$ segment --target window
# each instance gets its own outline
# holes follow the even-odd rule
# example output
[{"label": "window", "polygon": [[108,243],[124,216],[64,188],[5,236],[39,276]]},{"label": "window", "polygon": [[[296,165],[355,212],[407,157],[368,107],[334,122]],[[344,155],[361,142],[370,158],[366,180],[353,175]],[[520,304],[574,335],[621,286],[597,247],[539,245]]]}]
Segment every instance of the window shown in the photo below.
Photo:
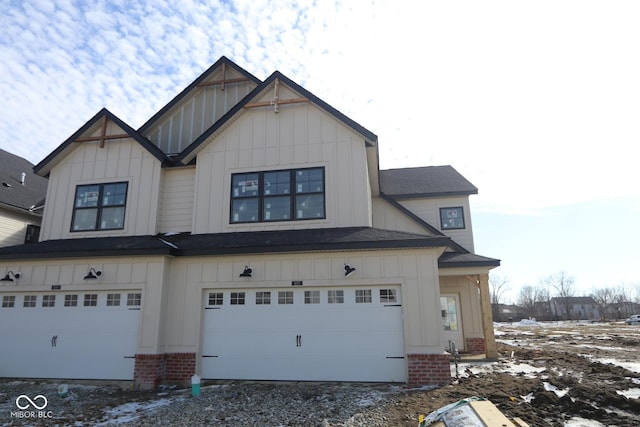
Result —
[{"label": "window", "polygon": [[64,304],[65,307],[76,307],[78,304],[78,295],[65,295],[65,299]]},{"label": "window", "polygon": [[10,296],[4,295],[2,301],[2,308],[11,308],[15,306],[15,296]]},{"label": "window", "polygon": [[39,239],[40,227],[36,225],[33,225],[29,224],[26,229],[25,242],[23,243],[37,243]]},{"label": "window", "polygon": [[278,304],[293,304],[294,300],[293,299],[293,291],[279,291],[278,294]]},{"label": "window", "polygon": [[231,295],[230,300],[230,304],[233,305],[244,305],[245,303],[245,293],[243,292],[232,292]]},{"label": "window", "polygon": [[127,194],[128,182],[121,182],[119,183],[112,183],[88,185],[80,185],[76,187],[76,191],[73,212],[71,231],[82,231],[105,230],[123,229]]},{"label": "window", "polygon": [[54,307],[55,305],[55,295],[44,295],[43,298],[42,303],[42,307]]},{"label": "window", "polygon": [[396,291],[393,289],[380,289],[379,294],[380,292],[380,302],[383,303],[397,302]]},{"label": "window", "polygon": [[328,303],[331,304],[340,304],[344,303],[344,291],[342,290],[329,290],[328,293]]},{"label": "window", "polygon": [[320,302],[320,291],[305,291],[304,294],[304,303],[307,304],[319,304]]},{"label": "window", "polygon": [[441,229],[445,230],[450,229],[463,229],[465,228],[463,211],[463,207],[450,207],[448,208],[440,208]]},{"label": "window", "polygon": [[218,293],[212,293],[209,293],[208,301],[208,305],[213,306],[223,305],[223,294],[222,292]]},{"label": "window", "polygon": [[358,303],[371,303],[372,301],[372,296],[370,288],[365,290],[356,290],[355,293],[355,298],[356,296],[355,302]]},{"label": "window", "polygon": [[84,297],[84,306],[87,307],[93,306],[97,306],[97,299],[98,295],[96,294],[85,294]]},{"label": "window", "polygon": [[236,223],[321,219],[325,218],[325,203],[324,168],[302,169],[233,174],[231,185],[231,214],[230,223]]},{"label": "window", "polygon": [[106,305],[109,306],[120,306],[121,297],[120,294],[115,293],[117,294],[107,294],[107,300]]},{"label": "window", "polygon": [[23,307],[36,307],[37,297],[36,295],[25,295],[23,303]]},{"label": "window", "polygon": [[269,292],[256,292],[256,304],[259,305],[269,305],[270,303],[271,297],[271,293]]},{"label": "window", "polygon": [[141,304],[141,293],[131,293],[127,294],[127,306],[140,306]]}]

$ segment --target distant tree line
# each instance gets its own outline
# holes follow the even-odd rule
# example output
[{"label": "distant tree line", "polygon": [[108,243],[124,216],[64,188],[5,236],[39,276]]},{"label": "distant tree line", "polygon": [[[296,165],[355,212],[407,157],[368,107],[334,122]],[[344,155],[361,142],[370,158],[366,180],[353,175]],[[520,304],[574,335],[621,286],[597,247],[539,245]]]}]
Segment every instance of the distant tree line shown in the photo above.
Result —
[{"label": "distant tree line", "polygon": [[503,304],[504,293],[511,288],[508,279],[498,276],[491,275],[489,280],[494,321],[518,321],[523,318],[541,320],[597,320],[604,321],[624,319],[633,314],[640,314],[640,285],[631,286],[622,284],[615,287],[594,288],[588,295],[577,296],[575,289],[575,280],[563,270],[544,279],[536,286],[527,285],[521,288],[515,305]]}]

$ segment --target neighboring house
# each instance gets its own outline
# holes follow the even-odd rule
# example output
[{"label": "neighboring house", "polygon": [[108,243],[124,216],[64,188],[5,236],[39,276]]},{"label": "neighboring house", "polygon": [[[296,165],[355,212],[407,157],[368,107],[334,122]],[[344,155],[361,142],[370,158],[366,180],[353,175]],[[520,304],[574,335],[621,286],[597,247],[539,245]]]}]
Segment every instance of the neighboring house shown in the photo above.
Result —
[{"label": "neighboring house", "polygon": [[494,321],[501,322],[517,322],[523,319],[527,318],[525,310],[517,305],[505,304],[492,304],[493,308],[494,317]]},{"label": "neighboring house", "polygon": [[598,320],[602,317],[597,303],[590,297],[569,297],[565,298],[559,297],[551,298],[550,304],[553,315],[556,320]]},{"label": "neighboring house", "polygon": [[186,382],[196,373],[205,379],[352,381],[380,381],[432,384],[450,382],[450,356],[443,351],[452,342],[461,350],[496,357],[487,274],[500,260],[475,255],[468,197],[478,190],[450,166],[378,170],[378,137],[280,73],[274,73],[262,82],[224,56],[136,131],[104,108],[33,169],[50,182],[39,243],[0,249],[0,272],[20,272],[18,280],[0,282],[0,341],[12,344],[0,351],[0,377],[80,378],[133,380],[137,387],[149,387],[162,382]]},{"label": "neighboring house", "polygon": [[25,159],[0,149],[0,246],[9,246],[37,242],[41,223],[43,205],[47,189],[47,179],[35,174],[32,169],[34,165]]}]

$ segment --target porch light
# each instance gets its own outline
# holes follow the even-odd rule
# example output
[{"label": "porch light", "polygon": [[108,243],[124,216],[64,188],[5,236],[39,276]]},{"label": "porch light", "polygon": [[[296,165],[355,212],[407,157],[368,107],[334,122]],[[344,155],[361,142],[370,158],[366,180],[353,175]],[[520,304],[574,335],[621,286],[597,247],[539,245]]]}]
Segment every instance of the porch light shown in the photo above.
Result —
[{"label": "porch light", "polygon": [[247,265],[245,265],[243,272],[238,276],[241,277],[252,277],[252,268],[251,268]]},{"label": "porch light", "polygon": [[98,270],[96,270],[92,267],[93,268],[90,268],[88,273],[84,278],[84,280],[92,279],[96,279],[100,276],[102,275],[102,271]]},{"label": "porch light", "polygon": [[355,270],[356,272],[356,268],[351,266],[352,265],[346,264],[344,266],[345,273],[345,277],[349,277]]},{"label": "porch light", "polygon": [[16,280],[20,278],[21,276],[21,274],[19,272],[15,273],[12,271],[8,271],[5,276],[4,278],[0,279],[0,281],[7,282],[13,282],[15,278]]}]

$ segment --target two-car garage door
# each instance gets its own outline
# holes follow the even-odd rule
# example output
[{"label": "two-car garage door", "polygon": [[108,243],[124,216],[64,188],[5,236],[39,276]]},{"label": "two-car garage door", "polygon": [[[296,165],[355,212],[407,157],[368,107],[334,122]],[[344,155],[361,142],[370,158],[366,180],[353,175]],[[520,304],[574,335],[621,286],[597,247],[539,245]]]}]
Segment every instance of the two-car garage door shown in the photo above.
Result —
[{"label": "two-car garage door", "polygon": [[406,382],[403,338],[402,311],[399,287],[372,287],[357,288],[310,288],[223,290],[210,290],[205,293],[205,305],[203,332],[202,377],[210,379],[226,379]]},{"label": "two-car garage door", "polygon": [[19,293],[2,295],[0,310],[0,337],[2,341],[0,355],[0,377],[91,379],[106,379],[129,380],[133,378],[141,298],[140,292],[115,292]]}]

